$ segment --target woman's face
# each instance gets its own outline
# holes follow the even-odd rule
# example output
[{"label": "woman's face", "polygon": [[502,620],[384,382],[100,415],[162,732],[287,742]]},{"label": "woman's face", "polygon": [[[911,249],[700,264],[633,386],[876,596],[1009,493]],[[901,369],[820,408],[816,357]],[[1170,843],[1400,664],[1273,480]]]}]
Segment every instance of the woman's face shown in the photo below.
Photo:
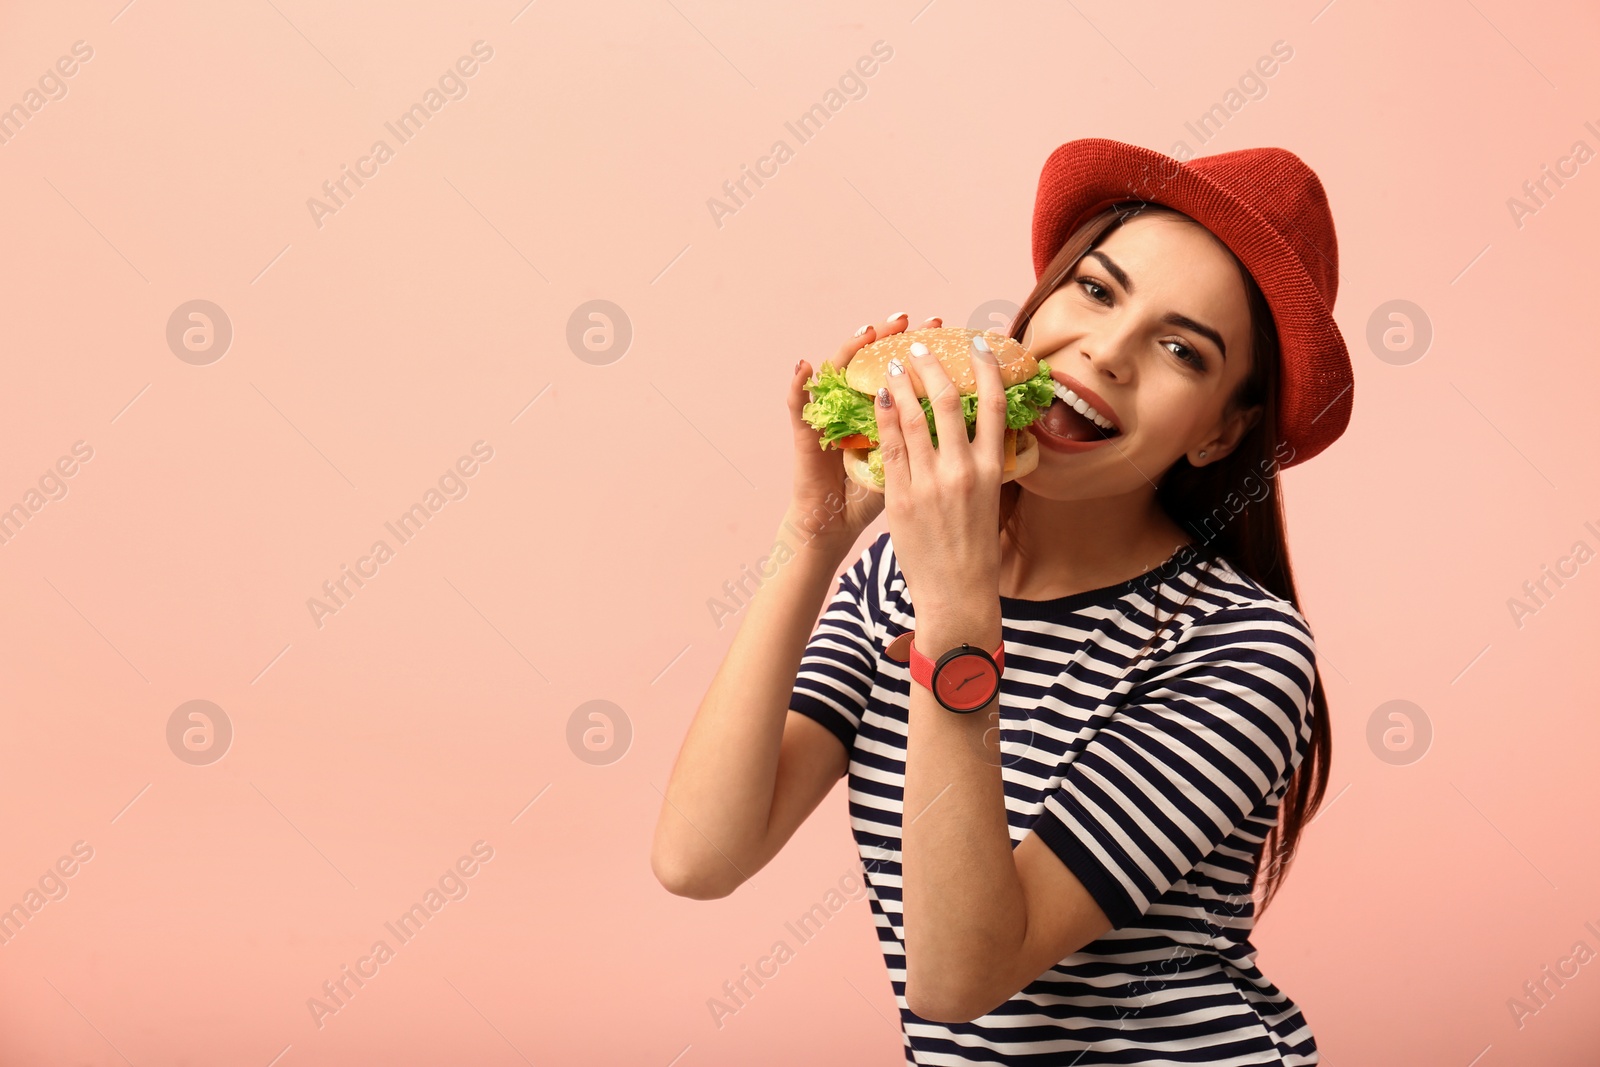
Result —
[{"label": "woman's face", "polygon": [[1091,443],[1076,444],[1039,428],[1040,459],[1036,470],[1018,480],[1026,490],[1052,499],[1071,500],[1121,495],[1153,487],[1170,465],[1186,454],[1196,466],[1213,462],[1230,452],[1259,414],[1259,407],[1227,419],[1223,406],[1250,371],[1250,318],[1243,281],[1227,250],[1200,225],[1170,216],[1140,215],[1121,225],[1085,256],[1033,316],[1021,341],[1035,358],[1047,360],[1057,384],[1069,388],[1122,431],[1104,441],[1079,419],[1070,426],[1057,421],[1067,405],[1053,404],[1049,423]]}]

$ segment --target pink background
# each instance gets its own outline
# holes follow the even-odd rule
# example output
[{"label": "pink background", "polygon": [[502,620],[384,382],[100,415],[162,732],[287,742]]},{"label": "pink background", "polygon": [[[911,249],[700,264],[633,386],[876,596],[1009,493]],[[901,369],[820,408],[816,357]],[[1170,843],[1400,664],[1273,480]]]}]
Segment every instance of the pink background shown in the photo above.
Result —
[{"label": "pink background", "polygon": [[[842,786],[754,882],[717,903],[671,898],[650,875],[649,840],[672,757],[738,621],[716,625],[708,603],[767,552],[786,501],[790,455],[782,393],[796,357],[823,358],[859,324],[900,309],[962,325],[987,300],[1021,301],[1030,287],[1029,218],[1039,166],[1058,143],[1089,135],[1200,153],[1282,144],[1322,176],[1340,229],[1342,284],[1335,310],[1357,367],[1355,414],[1345,438],[1285,480],[1297,574],[1322,655],[1336,738],[1330,796],[1278,903],[1257,929],[1262,968],[1305,1009],[1328,1064],[1590,1064],[1600,1046],[1600,963],[1588,963],[1519,1027],[1507,1002],[1600,930],[1594,662],[1600,562],[1589,562],[1519,628],[1506,602],[1583,540],[1600,551],[1594,293],[1600,163],[1589,163],[1519,228],[1506,201],[1600,127],[1593,5],[1309,3],[1228,5],[908,3],[774,7],[693,1],[229,4],[114,1],[8,7],[0,37],[0,106],[18,102],[81,39],[94,53],[0,148],[5,227],[0,508],[38,506],[1,547],[0,907],[21,901],[80,840],[93,853],[0,949],[0,1057],[5,1064],[902,1063],[893,1001],[864,900],[851,901],[720,1029],[706,1005],[854,867]],[[234,330],[226,354],[203,366],[178,358],[166,337],[173,312],[200,298],[219,305]],[[168,719],[191,699],[220,706],[234,734],[222,759],[193,766],[168,747]],[[1394,698],[1415,702],[1434,732],[1423,759],[1389,764],[1366,741],[1373,710]],[[1369,318],[1391,299],[1420,306],[1435,334],[1422,359],[1383,362],[1366,341]],[[620,359],[587,363],[567,344],[568,317],[595,298],[624,309],[633,339]],[[494,852],[408,944],[385,929],[480,840]],[[878,42],[894,53],[805,145],[785,129]],[[406,144],[385,129],[481,39],[494,52]],[[1294,51],[1204,144],[1187,128],[1278,42]],[[383,937],[395,954],[320,1028],[306,1002]],[[592,699],[620,707],[610,764],[585,763],[568,741],[568,720]],[[306,604],[381,538],[396,552],[319,628]],[[306,203],[382,137],[394,154],[319,227]],[[794,154],[720,226],[706,203],[781,138]],[[407,544],[384,529],[442,480],[456,493]],[[58,483],[44,476],[81,440],[93,456]],[[457,482],[445,475],[480,440],[493,456]]]}]

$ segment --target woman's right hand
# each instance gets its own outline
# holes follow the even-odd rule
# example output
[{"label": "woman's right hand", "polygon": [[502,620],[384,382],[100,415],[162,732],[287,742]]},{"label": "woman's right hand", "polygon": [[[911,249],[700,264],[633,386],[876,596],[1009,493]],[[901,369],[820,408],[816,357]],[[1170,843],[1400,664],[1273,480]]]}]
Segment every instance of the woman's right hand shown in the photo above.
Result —
[{"label": "woman's right hand", "polygon": [[[842,449],[819,447],[820,432],[802,419],[801,412],[811,395],[804,385],[814,374],[809,362],[801,359],[790,382],[788,398],[795,449],[795,474],[789,517],[797,523],[804,519],[806,529],[847,552],[862,532],[884,510],[884,494],[868,490],[849,479],[844,472]],[[903,313],[881,325],[870,325],[843,343],[835,355],[825,361],[842,372],[858,350],[878,339],[907,329],[908,319]],[[941,326],[940,318],[929,318],[923,328]]]}]

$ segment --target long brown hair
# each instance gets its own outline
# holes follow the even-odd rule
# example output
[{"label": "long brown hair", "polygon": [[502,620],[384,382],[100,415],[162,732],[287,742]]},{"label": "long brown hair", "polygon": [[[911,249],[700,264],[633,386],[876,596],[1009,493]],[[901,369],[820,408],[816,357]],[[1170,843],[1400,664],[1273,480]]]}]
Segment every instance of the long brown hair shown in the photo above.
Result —
[{"label": "long brown hair", "polygon": [[[1156,498],[1168,515],[1191,533],[1203,555],[1224,557],[1234,568],[1274,594],[1300,607],[1288,553],[1278,466],[1293,459],[1292,445],[1279,439],[1276,407],[1281,351],[1273,314],[1263,294],[1243,263],[1229,250],[1243,281],[1251,318],[1251,370],[1227,404],[1229,412],[1260,404],[1263,413],[1228,456],[1197,468],[1183,458],[1171,465],[1158,482]],[[1286,876],[1303,830],[1320,806],[1328,783],[1331,746],[1327,701],[1320,674],[1314,667],[1309,753],[1291,775],[1279,808],[1279,820],[1255,854],[1256,875],[1264,874],[1265,893],[1259,909],[1263,914]],[[1036,309],[1069,277],[1083,255],[1100,244],[1109,233],[1135,215],[1163,215],[1201,223],[1167,206],[1129,199],[1106,207],[1083,222],[1065,241],[1019,310],[1010,333],[1020,342]],[[1020,485],[1013,481],[1002,486],[1000,529],[1020,553]]]}]

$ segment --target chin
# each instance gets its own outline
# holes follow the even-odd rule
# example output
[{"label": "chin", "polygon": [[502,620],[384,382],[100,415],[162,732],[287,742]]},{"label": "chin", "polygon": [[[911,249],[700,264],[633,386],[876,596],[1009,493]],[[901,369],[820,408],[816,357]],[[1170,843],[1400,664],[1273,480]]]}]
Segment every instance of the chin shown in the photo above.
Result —
[{"label": "chin", "polygon": [[[1038,465],[1028,474],[1015,480],[1023,489],[1040,498],[1057,501],[1089,500],[1125,496],[1159,483],[1166,472],[1179,457],[1166,457],[1156,460],[1131,452],[1121,453],[1108,447],[1075,454],[1056,453],[1041,447]],[[1104,451],[1104,457],[1093,455]]]},{"label": "chin", "polygon": [[1075,472],[1051,466],[1048,458],[1042,458],[1040,465],[1027,475],[1016,479],[1017,484],[1026,492],[1043,499],[1059,501],[1085,500],[1104,495],[1098,492],[1080,476],[1076,476]]}]

